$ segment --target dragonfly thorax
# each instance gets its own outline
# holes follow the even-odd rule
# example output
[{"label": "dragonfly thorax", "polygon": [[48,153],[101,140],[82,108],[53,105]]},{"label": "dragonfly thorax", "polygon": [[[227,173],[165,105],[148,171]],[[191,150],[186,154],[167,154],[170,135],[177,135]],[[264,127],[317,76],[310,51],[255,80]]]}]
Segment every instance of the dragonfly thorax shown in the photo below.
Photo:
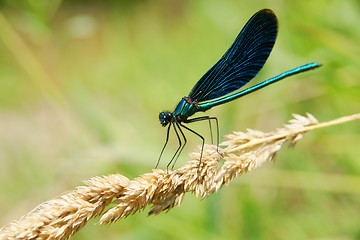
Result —
[{"label": "dragonfly thorax", "polygon": [[165,127],[169,122],[173,121],[174,118],[172,113],[170,112],[161,112],[159,115],[159,119],[162,126]]}]

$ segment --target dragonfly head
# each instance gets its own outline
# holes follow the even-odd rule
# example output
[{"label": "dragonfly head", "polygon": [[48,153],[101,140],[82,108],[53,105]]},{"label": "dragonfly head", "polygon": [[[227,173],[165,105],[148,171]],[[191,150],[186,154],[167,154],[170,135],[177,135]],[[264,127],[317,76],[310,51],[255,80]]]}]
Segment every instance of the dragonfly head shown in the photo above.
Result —
[{"label": "dragonfly head", "polygon": [[170,112],[161,112],[159,115],[159,119],[162,126],[164,127],[170,122],[173,120],[173,114]]}]

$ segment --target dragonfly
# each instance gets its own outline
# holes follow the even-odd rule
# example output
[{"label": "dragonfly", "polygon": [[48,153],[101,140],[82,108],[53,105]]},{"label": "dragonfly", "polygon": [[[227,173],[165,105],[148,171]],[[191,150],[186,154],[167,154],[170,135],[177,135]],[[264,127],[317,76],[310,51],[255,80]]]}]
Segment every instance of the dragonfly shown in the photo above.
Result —
[{"label": "dragonfly", "polygon": [[216,106],[221,105],[239,98],[256,91],[290,76],[317,68],[322,65],[315,62],[306,64],[287,71],[269,79],[243,90],[239,90],[257,75],[265,63],[275,43],[278,31],[278,21],[274,12],[269,9],[262,9],[253,15],[248,21],[238,35],[230,47],[225,53],[198,81],[191,90],[189,94],[181,99],[173,112],[169,111],[164,111],[159,114],[160,123],[164,127],[168,126],[165,143],[162,149],[155,168],[159,165],[161,158],[169,140],[170,130],[172,126],[179,142],[178,148],[168,164],[167,169],[173,163],[172,169],[184,148],[187,142],[183,129],[184,129],[196,135],[202,140],[202,144],[199,165],[200,166],[206,138],[184,124],[202,121],[209,121],[211,136],[212,140],[211,120],[216,121],[217,133],[217,147],[219,144],[219,135],[218,118],[209,116],[191,117],[198,112],[204,112]]}]

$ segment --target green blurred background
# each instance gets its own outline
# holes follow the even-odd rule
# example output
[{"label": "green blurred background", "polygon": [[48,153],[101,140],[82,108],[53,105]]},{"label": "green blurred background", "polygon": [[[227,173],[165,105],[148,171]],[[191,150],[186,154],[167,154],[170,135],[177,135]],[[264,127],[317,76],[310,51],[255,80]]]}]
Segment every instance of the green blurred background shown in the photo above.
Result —
[{"label": "green blurred background", "polygon": [[[263,69],[253,82],[256,83],[299,65],[315,61],[325,64],[322,68],[295,76],[229,104],[210,110],[208,114],[219,117],[221,136],[248,128],[269,131],[280,126],[291,118],[291,113],[303,114],[310,112],[321,121],[359,112],[360,74],[360,4],[359,0],[275,1],[256,0],[194,1],[163,0],[157,1],[143,0],[139,1],[1,0],[0,8],[0,226],[19,218],[40,203],[71,189],[93,176],[120,172],[131,179],[149,171],[154,167],[165,139],[165,130],[158,122],[158,112],[165,110],[172,110],[181,98],[186,95],[201,75],[217,61],[230,45],[248,19],[259,9],[270,8],[274,10],[280,21],[278,40],[268,61]],[[284,148],[279,154],[275,164],[267,164],[260,169],[240,177],[216,194],[202,201],[191,195],[186,196],[182,205],[166,214],[149,217],[143,212],[108,226],[95,225],[93,220],[72,239],[355,239],[360,239],[360,152],[359,121],[309,133],[292,149]],[[189,142],[177,164],[178,168],[188,159],[188,155],[201,141],[188,134]],[[161,164],[163,169],[178,144],[173,137]],[[191,125],[209,139],[207,123]]]}]

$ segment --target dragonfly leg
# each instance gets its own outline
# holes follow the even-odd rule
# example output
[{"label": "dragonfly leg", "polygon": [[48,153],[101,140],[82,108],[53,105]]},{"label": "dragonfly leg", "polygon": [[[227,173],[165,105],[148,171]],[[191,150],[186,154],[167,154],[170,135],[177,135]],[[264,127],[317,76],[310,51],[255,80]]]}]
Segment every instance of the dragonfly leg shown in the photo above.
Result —
[{"label": "dragonfly leg", "polygon": [[213,135],[212,130],[211,121],[212,120],[208,119],[210,132],[211,140],[211,144],[213,145],[214,144],[213,141]]},{"label": "dragonfly leg", "polygon": [[211,125],[211,120],[215,120],[216,124],[217,134],[217,151],[220,155],[219,148],[219,132],[218,119],[215,117],[204,116],[200,117],[189,119],[183,122],[188,123],[207,120],[209,121],[210,130],[212,141],[213,143],[213,137]]},{"label": "dragonfly leg", "polygon": [[166,136],[166,140],[161,152],[156,165],[155,168],[155,170],[158,166],[160,162],[160,160],[164,151],[164,149],[165,149],[169,139],[169,133],[171,125],[171,122],[168,127]]},{"label": "dragonfly leg", "polygon": [[182,144],[181,139],[178,133],[177,129],[178,125],[176,124],[177,122],[175,122],[175,123],[174,123],[173,122],[173,127],[179,142],[179,146],[176,151],[172,158],[171,159],[167,166],[167,172],[169,168],[169,167],[174,160],[175,159],[174,165],[177,159],[176,157],[180,149],[182,149]]},{"label": "dragonfly leg", "polygon": [[176,163],[184,148],[187,143],[187,140],[178,122],[175,122],[175,123],[177,126],[184,140],[184,143],[181,148],[172,166],[172,170],[174,168],[175,164]]},{"label": "dragonfly leg", "polygon": [[195,134],[202,139],[202,145],[200,158],[199,163],[199,169],[201,165],[201,161],[203,153],[204,145],[205,141],[204,137],[195,131],[182,124],[179,122],[178,124],[182,127]]}]

